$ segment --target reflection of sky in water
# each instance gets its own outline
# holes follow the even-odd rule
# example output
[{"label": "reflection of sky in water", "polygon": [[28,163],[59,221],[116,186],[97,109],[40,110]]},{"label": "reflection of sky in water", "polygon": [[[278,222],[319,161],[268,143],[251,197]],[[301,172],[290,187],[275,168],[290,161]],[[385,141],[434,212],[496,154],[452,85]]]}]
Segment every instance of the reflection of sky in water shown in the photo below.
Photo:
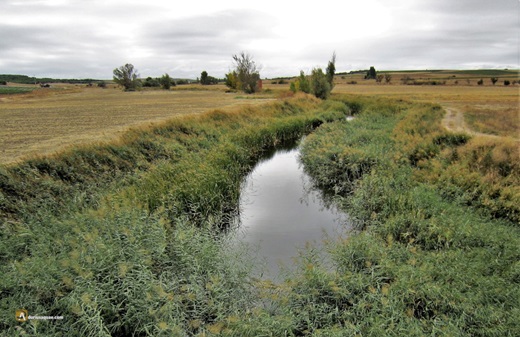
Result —
[{"label": "reflection of sky in water", "polygon": [[309,177],[304,173],[298,158],[298,150],[276,152],[274,157],[258,164],[254,170],[247,178],[242,189],[240,205],[241,230],[244,234],[243,241],[258,247],[258,258],[266,259],[269,277],[273,277],[278,274],[280,262],[286,266],[292,263],[292,257],[298,256],[298,248],[303,248],[306,242],[314,242],[318,243],[322,240],[324,231],[331,235],[336,231],[340,230],[341,223],[345,221],[345,216],[324,207],[318,192],[309,188]]}]

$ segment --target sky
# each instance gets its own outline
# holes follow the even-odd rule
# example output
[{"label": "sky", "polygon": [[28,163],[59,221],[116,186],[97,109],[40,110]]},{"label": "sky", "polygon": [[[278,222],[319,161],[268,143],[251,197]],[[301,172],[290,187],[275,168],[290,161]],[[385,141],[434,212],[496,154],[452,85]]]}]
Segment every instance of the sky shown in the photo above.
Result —
[{"label": "sky", "polygon": [[262,78],[294,76],[302,70],[308,73],[315,67],[325,67],[335,51],[337,72],[367,69],[373,65],[377,70],[430,69],[518,69],[520,61],[520,0],[357,0],[300,2],[277,0],[246,1],[224,0],[215,1],[121,0],[0,0],[0,74],[20,74],[38,77],[111,79],[114,69],[127,63],[133,64],[142,78],[160,76],[166,73],[175,78],[197,78],[204,69],[211,76],[222,78],[233,67],[232,56],[243,51],[253,56]]}]

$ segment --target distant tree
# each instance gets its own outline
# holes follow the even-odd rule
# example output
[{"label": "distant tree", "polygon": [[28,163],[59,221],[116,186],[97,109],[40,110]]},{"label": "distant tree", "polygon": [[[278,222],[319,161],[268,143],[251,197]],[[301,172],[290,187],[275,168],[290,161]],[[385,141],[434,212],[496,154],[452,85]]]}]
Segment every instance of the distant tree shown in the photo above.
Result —
[{"label": "distant tree", "polygon": [[138,89],[140,87],[141,83],[139,79],[139,75],[136,70],[132,64],[126,64],[120,67],[113,70],[113,78],[116,83],[123,87],[124,87],[125,91],[130,91]]},{"label": "distant tree", "polygon": [[392,77],[392,76],[393,75],[386,73],[388,74],[383,75],[385,76],[385,80],[388,85],[391,81]]},{"label": "distant tree", "polygon": [[308,78],[304,73],[302,69],[300,72],[300,74],[298,79],[299,83],[299,88],[302,92],[307,93],[311,93],[311,88],[310,83]]},{"label": "distant tree", "polygon": [[158,79],[150,77],[147,77],[144,81],[142,85],[145,87],[159,87],[161,85]]},{"label": "distant tree", "polygon": [[506,86],[508,86],[512,83],[508,80],[504,80],[504,85]]},{"label": "distant tree", "polygon": [[374,67],[372,66],[371,66],[365,77],[365,79],[376,79],[377,73]]},{"label": "distant tree", "polygon": [[490,79],[493,85],[495,85],[498,80],[498,78],[494,77],[493,77]]},{"label": "distant tree", "polygon": [[377,83],[381,83],[384,78],[384,75],[380,74],[376,76],[376,81]]},{"label": "distant tree", "polygon": [[315,68],[312,70],[310,84],[312,92],[316,97],[322,99],[326,99],[330,96],[331,88],[326,75],[321,68]]},{"label": "distant tree", "polygon": [[219,79],[208,75],[209,74],[205,71],[204,70],[201,74],[200,83],[203,85],[217,84],[219,83]]},{"label": "distant tree", "polygon": [[336,55],[335,50],[332,55],[331,59],[328,63],[326,70],[326,74],[327,80],[330,86],[331,89],[331,91],[334,86],[334,78],[336,67],[335,69]]},{"label": "distant tree", "polygon": [[202,85],[205,85],[209,84],[208,81],[208,73],[206,71],[202,71],[201,73],[200,82]]},{"label": "distant tree", "polygon": [[105,81],[101,81],[97,83],[97,86],[101,88],[106,88],[107,86]]},{"label": "distant tree", "polygon": [[166,73],[159,79],[159,82],[162,88],[166,90],[168,90],[170,89],[172,85],[172,81],[173,81],[171,77]]},{"label": "distant tree", "polygon": [[233,55],[233,59],[235,64],[235,69],[237,81],[237,88],[247,93],[253,93],[259,90],[258,83],[260,79],[260,75],[255,63],[251,55],[242,52],[238,55]]},{"label": "distant tree", "polygon": [[483,79],[481,79],[476,83],[479,85],[483,85],[484,82]]},{"label": "distant tree", "polygon": [[310,93],[311,91],[310,83],[308,77],[305,75],[303,70],[301,70],[298,78],[290,84],[290,90],[296,93],[296,92],[301,91],[306,93]]},{"label": "distant tree", "polygon": [[7,81],[2,81],[4,80],[0,81],[0,85],[7,85]]}]

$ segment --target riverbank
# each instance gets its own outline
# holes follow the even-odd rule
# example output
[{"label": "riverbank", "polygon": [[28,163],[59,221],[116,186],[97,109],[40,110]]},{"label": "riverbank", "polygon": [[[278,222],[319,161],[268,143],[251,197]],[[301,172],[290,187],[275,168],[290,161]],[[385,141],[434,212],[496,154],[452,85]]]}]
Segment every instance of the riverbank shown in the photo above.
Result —
[{"label": "riverbank", "polygon": [[[354,224],[361,232],[345,241],[332,244],[330,250],[336,264],[336,273],[324,274],[316,261],[296,279],[292,280],[289,301],[311,304],[322,309],[305,323],[316,331],[330,325],[341,326],[343,334],[375,336],[420,336],[427,335],[450,336],[514,336],[520,331],[518,298],[520,294],[519,282],[520,238],[516,206],[520,195],[517,191],[520,174],[514,148],[506,149],[509,144],[487,143],[477,154],[471,151],[483,141],[466,135],[447,132],[441,126],[443,111],[436,105],[386,101],[356,97],[335,97],[346,102],[356,101],[361,111],[360,116],[348,124],[336,123],[325,125],[308,137],[302,152],[305,166],[317,185],[334,189],[334,201],[347,209]],[[474,167],[487,154],[490,158],[486,167]],[[296,312],[304,318],[309,307],[301,304]],[[506,161],[505,171],[497,174],[496,168]],[[487,194],[490,189],[497,191],[495,195]],[[305,289],[297,292],[301,297],[293,295],[296,289]],[[470,180],[473,188],[462,182]]]},{"label": "riverbank", "polygon": [[[182,117],[152,128],[130,131],[118,142],[76,149],[51,157],[39,158],[0,169],[1,240],[0,329],[10,336],[29,334],[52,336],[212,336],[308,336],[424,336],[473,336],[516,335],[518,331],[520,237],[517,214],[518,165],[508,144],[483,144],[465,135],[449,133],[441,125],[443,112],[438,106],[385,99],[335,95],[334,101],[319,101],[306,95],[261,106]],[[302,161],[315,183],[332,191],[334,203],[346,209],[360,233],[348,238],[332,238],[326,248],[333,263],[324,267],[319,250],[309,245],[299,258],[295,272],[282,284],[257,279],[252,271],[255,261],[246,248],[237,250],[219,234],[237,205],[242,180],[265,150],[313,130],[302,150]],[[14,312],[25,308],[30,316],[63,316],[63,320],[16,322]],[[356,113],[357,119],[345,122],[345,114]]]},{"label": "riverbank", "polygon": [[[227,317],[239,317],[252,308],[256,298],[250,271],[253,262],[242,254],[227,250],[218,233],[237,206],[241,181],[263,152],[288,140],[297,139],[323,123],[344,118],[348,110],[343,104],[323,102],[308,96],[297,97],[260,106],[213,111],[205,114],[178,118],[153,127],[137,129],[127,133],[117,142],[78,148],[49,157],[36,158],[0,169],[1,263],[0,329],[12,336],[28,333],[60,336],[147,335],[193,335],[214,329]],[[63,320],[16,323],[13,312],[25,308],[30,315],[63,316]]]}]

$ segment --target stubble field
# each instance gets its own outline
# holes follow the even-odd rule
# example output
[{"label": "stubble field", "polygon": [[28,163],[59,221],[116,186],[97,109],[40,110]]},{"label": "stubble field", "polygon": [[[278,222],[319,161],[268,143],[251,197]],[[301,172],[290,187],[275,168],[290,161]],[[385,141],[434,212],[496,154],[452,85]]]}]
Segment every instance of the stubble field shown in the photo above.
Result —
[{"label": "stubble field", "polygon": [[257,104],[266,100],[262,99],[243,99],[232,93],[226,93],[223,86],[215,87],[216,90],[187,90],[126,92],[116,89],[105,89],[65,86],[65,88],[39,89],[29,94],[21,95],[0,95],[0,164],[12,163],[29,156],[49,154],[73,145],[113,140],[130,128],[163,121],[176,116],[203,112],[208,110],[245,104]]}]

